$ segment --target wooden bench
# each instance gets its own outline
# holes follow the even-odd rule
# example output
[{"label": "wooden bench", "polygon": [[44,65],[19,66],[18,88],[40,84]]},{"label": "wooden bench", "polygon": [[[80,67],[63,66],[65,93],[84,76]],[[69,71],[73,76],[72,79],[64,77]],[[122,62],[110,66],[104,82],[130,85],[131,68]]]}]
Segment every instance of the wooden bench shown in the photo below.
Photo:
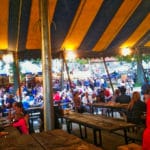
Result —
[{"label": "wooden bench", "polygon": [[134,143],[130,143],[130,144],[119,146],[118,145],[117,150],[142,150],[142,146]]},{"label": "wooden bench", "polygon": [[8,135],[0,137],[0,149],[3,150],[13,149],[14,150],[35,150],[33,149],[40,150],[48,150],[61,149],[68,150],[75,149],[79,150],[83,149],[88,150],[103,150],[99,147],[95,147],[97,146],[88,143],[73,135],[69,134],[65,131],[61,130],[52,130],[38,133],[34,133],[27,135],[20,134],[17,129],[12,127],[9,127],[4,130],[8,132]]},{"label": "wooden bench", "polygon": [[[136,142],[142,142],[142,135],[145,128],[144,126],[138,127],[140,126],[137,126],[133,128],[133,129],[128,131],[127,134],[127,139],[129,143],[134,142],[138,141]],[[119,135],[120,136],[124,136],[124,133],[120,130],[119,130],[112,133]]]}]

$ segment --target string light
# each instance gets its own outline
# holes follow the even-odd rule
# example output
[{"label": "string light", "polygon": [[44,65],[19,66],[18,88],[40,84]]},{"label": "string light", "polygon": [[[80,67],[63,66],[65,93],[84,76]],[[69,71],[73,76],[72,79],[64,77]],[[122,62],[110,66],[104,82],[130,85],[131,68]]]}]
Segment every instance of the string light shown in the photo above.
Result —
[{"label": "string light", "polygon": [[122,55],[125,56],[132,54],[131,53],[131,49],[127,47],[125,48],[123,48],[122,51]]}]

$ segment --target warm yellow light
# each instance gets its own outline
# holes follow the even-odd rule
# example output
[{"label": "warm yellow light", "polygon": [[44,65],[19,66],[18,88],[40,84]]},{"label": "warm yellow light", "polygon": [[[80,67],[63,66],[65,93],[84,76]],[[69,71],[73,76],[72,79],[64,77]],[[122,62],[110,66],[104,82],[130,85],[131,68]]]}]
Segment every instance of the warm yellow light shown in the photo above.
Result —
[{"label": "warm yellow light", "polygon": [[76,54],[72,51],[67,51],[65,56],[66,58],[66,59],[70,60],[74,60],[76,58]]},{"label": "warm yellow light", "polygon": [[122,55],[125,56],[132,54],[131,53],[131,49],[129,48],[123,48],[122,51]]},{"label": "warm yellow light", "polygon": [[1,41],[0,44],[0,49],[3,49],[4,50],[8,48],[8,45],[6,41]]},{"label": "warm yellow light", "polygon": [[73,44],[67,44],[67,47],[66,45],[64,49],[69,50],[67,51],[71,51],[75,50],[75,48]]}]

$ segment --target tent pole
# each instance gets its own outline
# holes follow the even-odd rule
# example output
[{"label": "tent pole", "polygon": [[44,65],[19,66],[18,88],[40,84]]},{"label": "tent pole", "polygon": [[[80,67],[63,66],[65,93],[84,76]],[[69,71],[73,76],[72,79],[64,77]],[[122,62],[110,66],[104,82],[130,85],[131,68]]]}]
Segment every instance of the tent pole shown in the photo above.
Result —
[{"label": "tent pole", "polygon": [[19,61],[18,52],[19,43],[20,29],[21,14],[22,8],[22,0],[20,0],[19,9],[18,24],[17,32],[16,43],[15,48],[15,52],[13,52],[14,66],[13,72],[14,76],[14,84],[15,90],[14,88],[15,92],[17,87],[18,91],[19,100],[22,101],[22,97],[20,81],[19,68],[19,63],[18,59]]},{"label": "tent pole", "polygon": [[113,95],[114,93],[114,89],[111,79],[107,65],[104,57],[101,58],[103,58],[103,62],[105,67],[105,69],[107,73],[110,84],[110,85],[112,89]]},{"label": "tent pole", "polygon": [[137,47],[136,49],[135,47],[135,51],[137,55],[137,61],[139,64],[142,70],[142,71],[144,78],[144,82],[147,83],[148,83],[148,79],[146,77],[144,69],[142,62],[142,60],[141,55],[142,55]]},{"label": "tent pole", "polygon": [[[61,61],[61,90],[63,90],[64,84],[64,72],[63,74],[64,70],[64,62],[63,58],[60,57]],[[60,54],[60,56],[61,56],[61,55]]]},{"label": "tent pole", "polygon": [[40,0],[40,6],[41,24],[41,28],[42,46],[42,63],[43,81],[43,86],[44,104],[44,130],[46,131],[54,129],[54,115],[53,100],[52,96],[53,92],[52,87],[52,70],[51,72],[52,64],[51,48],[50,31],[50,24],[48,20],[48,0]]},{"label": "tent pole", "polygon": [[63,61],[65,65],[68,79],[71,91],[73,94],[73,90],[71,84],[72,86],[71,78],[70,78],[68,66],[64,55],[64,52],[62,52],[62,55]]},{"label": "tent pole", "polygon": [[17,87],[18,91],[18,93],[17,93],[19,97],[19,101],[22,101],[22,95],[20,81],[19,68],[19,64],[18,59],[19,61],[18,54],[17,52],[13,52],[14,66],[13,70],[14,78],[14,87]]}]

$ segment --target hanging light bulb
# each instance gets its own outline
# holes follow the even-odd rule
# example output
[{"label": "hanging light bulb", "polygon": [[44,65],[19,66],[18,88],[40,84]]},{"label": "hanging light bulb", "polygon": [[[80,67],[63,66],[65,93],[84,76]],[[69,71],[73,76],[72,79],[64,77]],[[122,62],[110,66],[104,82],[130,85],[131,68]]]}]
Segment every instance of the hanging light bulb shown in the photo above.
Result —
[{"label": "hanging light bulb", "polygon": [[9,64],[13,62],[14,60],[13,59],[13,55],[11,54],[7,54],[3,55],[2,59],[5,63]]}]

